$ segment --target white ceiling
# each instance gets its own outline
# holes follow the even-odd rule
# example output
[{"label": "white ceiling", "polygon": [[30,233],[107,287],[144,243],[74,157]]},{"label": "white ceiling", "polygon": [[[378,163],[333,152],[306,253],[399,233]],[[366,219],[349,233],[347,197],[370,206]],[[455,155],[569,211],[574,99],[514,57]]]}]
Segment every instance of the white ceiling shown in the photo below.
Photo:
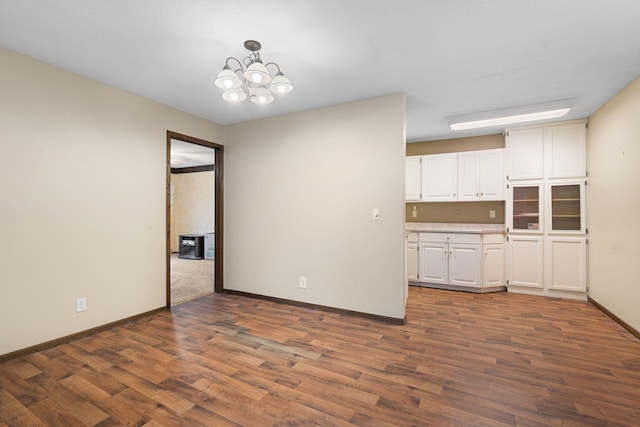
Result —
[{"label": "white ceiling", "polygon": [[[447,117],[573,98],[578,98],[573,110],[563,119],[586,118],[640,74],[640,0],[208,0],[0,0],[0,47],[13,50],[224,125],[398,92],[407,93],[407,141],[429,140],[501,132],[500,128],[455,133],[448,128]],[[293,92],[267,106],[226,104],[212,83],[228,56],[246,57],[243,41],[254,38],[262,43],[262,59],[277,62],[296,87]]]}]

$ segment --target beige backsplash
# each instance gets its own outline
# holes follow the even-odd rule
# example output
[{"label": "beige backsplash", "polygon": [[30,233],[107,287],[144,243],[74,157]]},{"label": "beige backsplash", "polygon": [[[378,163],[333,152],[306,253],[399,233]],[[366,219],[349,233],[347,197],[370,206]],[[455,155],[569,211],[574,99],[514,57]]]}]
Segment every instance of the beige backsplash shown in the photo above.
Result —
[{"label": "beige backsplash", "polygon": [[[505,201],[476,201],[473,202],[406,202],[406,222],[462,223],[505,224]],[[413,218],[412,213],[414,206],[416,207],[417,217]],[[495,218],[490,218],[490,210],[495,210]]]},{"label": "beige backsplash", "polygon": [[444,140],[439,140],[420,142],[408,143],[406,146],[406,156],[437,154],[491,149],[505,148],[505,137],[501,134],[493,134],[491,135],[459,138]]}]

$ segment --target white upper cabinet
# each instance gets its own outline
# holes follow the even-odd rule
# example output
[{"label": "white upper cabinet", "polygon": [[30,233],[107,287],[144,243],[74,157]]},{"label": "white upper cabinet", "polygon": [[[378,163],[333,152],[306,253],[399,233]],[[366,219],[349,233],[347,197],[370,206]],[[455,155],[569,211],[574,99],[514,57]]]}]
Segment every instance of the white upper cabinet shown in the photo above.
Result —
[{"label": "white upper cabinet", "polygon": [[525,180],[542,179],[544,175],[544,128],[520,129],[508,130],[506,140],[508,164],[507,173],[509,180]]},{"label": "white upper cabinet", "polygon": [[504,166],[504,148],[478,151],[416,156],[410,156],[406,158],[406,201],[436,202],[445,201],[500,200],[504,200],[505,177]]},{"label": "white upper cabinet", "polygon": [[578,123],[568,124],[556,126],[551,126],[545,129],[546,159],[545,157],[546,178],[577,178],[586,176],[586,122],[580,122]]},{"label": "white upper cabinet", "polygon": [[478,178],[479,174],[479,154],[476,152],[462,152],[458,154],[458,179],[457,183],[458,189],[458,200],[478,200],[480,192],[480,183]]},{"label": "white upper cabinet", "polygon": [[479,187],[480,191],[479,200],[504,200],[505,179],[504,166],[504,149],[495,149],[493,150],[486,150],[478,152],[479,156]]},{"label": "white upper cabinet", "polygon": [[405,173],[406,177],[405,188],[405,199],[408,201],[420,201],[421,197],[421,156],[408,156],[406,159]]},{"label": "white upper cabinet", "polygon": [[422,201],[453,201],[457,200],[457,153],[450,153],[446,154],[428,155],[422,157],[422,167],[421,171],[422,185]]},{"label": "white upper cabinet", "polygon": [[569,178],[578,178],[586,176],[586,120],[580,120],[558,124],[534,127],[508,129],[506,138],[507,156],[508,160],[507,173],[509,181],[526,180]]},{"label": "white upper cabinet", "polygon": [[504,200],[504,162],[503,158],[504,154],[504,149],[463,152],[458,153],[458,195],[457,200],[461,201],[466,200]]}]

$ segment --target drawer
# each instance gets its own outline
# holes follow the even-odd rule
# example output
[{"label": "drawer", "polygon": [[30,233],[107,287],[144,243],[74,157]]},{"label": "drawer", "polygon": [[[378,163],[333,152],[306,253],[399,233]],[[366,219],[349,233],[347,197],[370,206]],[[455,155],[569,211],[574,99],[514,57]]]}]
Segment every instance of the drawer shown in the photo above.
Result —
[{"label": "drawer", "polygon": [[484,234],[482,239],[484,244],[499,244],[504,243],[504,236],[501,234]]},{"label": "drawer", "polygon": [[451,238],[448,243],[453,243],[474,244],[480,244],[482,240],[482,235],[478,234],[451,234]]},{"label": "drawer", "polygon": [[449,240],[450,234],[448,233],[419,233],[419,241],[421,242],[444,243],[448,243],[450,239]]},{"label": "drawer", "polygon": [[418,233],[407,233],[407,240],[408,242],[417,243],[418,241]]},{"label": "drawer", "polygon": [[480,244],[482,239],[480,234],[447,233],[420,233],[419,240],[421,242],[444,243],[451,243],[474,244]]}]

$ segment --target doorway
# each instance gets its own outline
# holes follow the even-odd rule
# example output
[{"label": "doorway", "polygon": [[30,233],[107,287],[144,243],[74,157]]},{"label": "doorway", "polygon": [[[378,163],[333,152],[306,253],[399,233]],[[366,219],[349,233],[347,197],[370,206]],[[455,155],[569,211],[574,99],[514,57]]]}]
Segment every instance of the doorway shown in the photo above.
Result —
[{"label": "doorway", "polygon": [[223,243],[223,146],[212,142],[169,131],[167,132],[166,230],[166,303],[167,307],[214,292],[223,292],[223,273],[222,269]]}]

